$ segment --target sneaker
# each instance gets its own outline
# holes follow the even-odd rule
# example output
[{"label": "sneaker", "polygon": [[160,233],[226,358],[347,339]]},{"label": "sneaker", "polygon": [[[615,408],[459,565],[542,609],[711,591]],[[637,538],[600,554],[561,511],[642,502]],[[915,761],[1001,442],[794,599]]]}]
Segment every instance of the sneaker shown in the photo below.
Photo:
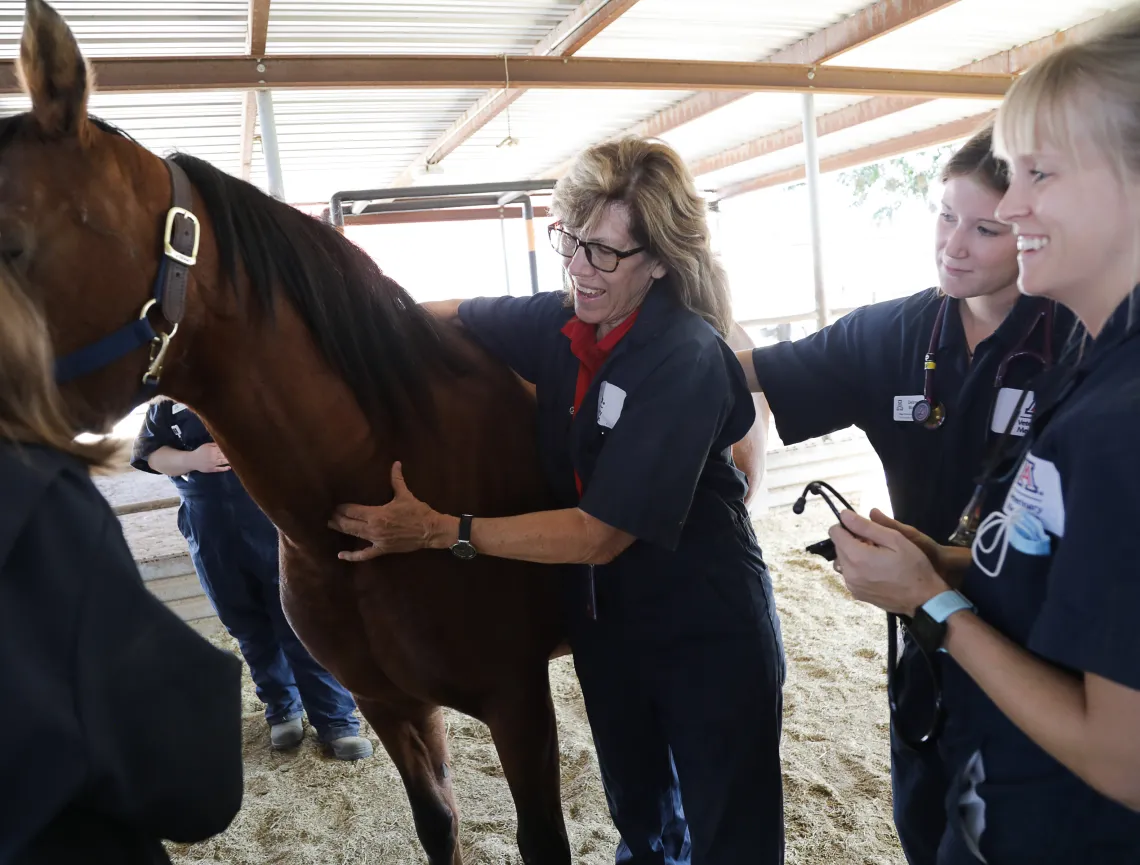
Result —
[{"label": "sneaker", "polygon": [[363,759],[373,755],[373,747],[371,741],[365,737],[357,736],[345,736],[333,740],[327,743],[327,748],[332,751],[332,756],[338,760],[349,761]]},{"label": "sneaker", "polygon": [[302,718],[299,717],[291,720],[270,726],[272,749],[277,750],[286,750],[298,746],[304,738]]}]

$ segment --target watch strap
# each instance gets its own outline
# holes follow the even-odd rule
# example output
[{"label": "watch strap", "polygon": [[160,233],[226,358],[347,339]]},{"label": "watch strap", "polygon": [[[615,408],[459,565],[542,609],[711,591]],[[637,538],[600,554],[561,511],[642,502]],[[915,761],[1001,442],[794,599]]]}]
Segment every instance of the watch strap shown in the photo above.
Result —
[{"label": "watch strap", "polygon": [[457,541],[465,543],[470,543],[473,515],[469,514],[464,514],[460,516]]},{"label": "watch strap", "polygon": [[938,623],[943,623],[953,613],[966,609],[975,610],[974,605],[960,593],[954,590],[947,590],[935,596],[922,605],[922,609],[929,615],[932,620]]}]

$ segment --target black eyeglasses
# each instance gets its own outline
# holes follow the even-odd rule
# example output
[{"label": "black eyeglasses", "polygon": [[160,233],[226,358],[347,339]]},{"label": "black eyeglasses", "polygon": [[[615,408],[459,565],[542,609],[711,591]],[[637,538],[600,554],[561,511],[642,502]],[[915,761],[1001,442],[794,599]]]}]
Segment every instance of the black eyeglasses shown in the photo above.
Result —
[{"label": "black eyeglasses", "polygon": [[548,234],[552,247],[561,255],[568,259],[572,258],[580,247],[584,249],[587,260],[594,269],[609,273],[615,271],[621,260],[645,250],[641,246],[625,251],[617,250],[607,245],[595,242],[584,242],[561,227],[561,223],[554,223],[548,227]]}]

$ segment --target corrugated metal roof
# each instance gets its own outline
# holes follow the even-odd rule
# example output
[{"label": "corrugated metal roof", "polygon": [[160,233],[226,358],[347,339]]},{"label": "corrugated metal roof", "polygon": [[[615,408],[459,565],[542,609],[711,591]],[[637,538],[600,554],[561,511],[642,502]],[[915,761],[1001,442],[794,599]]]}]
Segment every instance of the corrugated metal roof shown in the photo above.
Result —
[{"label": "corrugated metal roof", "polygon": [[578,52],[579,56],[742,61],[759,60],[869,4],[867,0],[816,0],[794,3],[783,0],[641,0]]},{"label": "corrugated metal roof", "polygon": [[[340,188],[386,185],[485,91],[461,89],[353,90],[279,91],[274,94],[287,197],[295,201],[323,200]],[[545,0],[360,0],[272,0],[266,53],[526,53],[575,9],[576,3]],[[867,6],[872,0],[702,0],[641,0],[579,52],[586,56],[740,60],[760,59]],[[613,134],[689,95],[677,92],[533,90],[510,108],[510,128],[518,147],[496,147],[507,135],[507,115],[503,113],[442,161],[443,172],[421,178],[430,184],[540,176],[585,145]],[[1102,0],[963,0],[836,58],[833,62],[848,65],[946,69],[1022,44],[1124,5]],[[245,44],[249,0],[55,0],[89,57],[242,54]],[[182,148],[238,173],[241,103],[240,93],[174,94],[96,94],[91,110],[120,125],[157,153]],[[687,159],[703,157],[800,122],[798,94],[754,94],[663,135]],[[820,155],[827,156],[994,107],[992,102],[940,100],[820,139]],[[699,178],[702,186],[714,186],[802,162],[802,147],[785,150]],[[0,57],[15,56],[23,20],[24,0],[0,0]],[[818,95],[817,112],[821,114],[860,100],[854,96]],[[254,180],[265,183],[260,148],[255,146]],[[0,111],[19,110],[22,100],[0,99]]]},{"label": "corrugated metal roof", "polygon": [[[165,93],[125,93],[93,94],[88,111],[120,128],[160,157],[179,150],[206,160],[226,171],[240,176],[241,119],[243,96],[242,92],[219,91],[215,92]],[[0,117],[28,110],[28,100],[22,96],[0,97]]]},{"label": "corrugated metal roof", "polygon": [[952,69],[1017,45],[1034,41],[1120,7],[1123,3],[1088,2],[1083,0],[960,0],[907,26],[842,54],[829,62],[843,66],[882,67],[937,70]]},{"label": "corrugated metal roof", "polygon": [[352,0],[330,3],[319,0],[272,0],[267,41],[268,54],[385,53],[427,54],[525,54],[572,11],[577,4],[544,0],[497,0],[473,2],[462,0],[405,0],[401,2],[377,2],[373,0]]},{"label": "corrugated metal roof", "polygon": [[[480,95],[480,91],[423,89],[352,90],[286,90],[273,93],[273,102],[286,196],[289,200],[310,202],[329,199],[334,192],[352,188],[374,188],[388,185],[402,169]],[[253,180],[265,186],[265,169],[259,146],[255,151]]]},{"label": "corrugated metal roof", "polygon": [[[818,152],[821,159],[849,152],[859,148],[941,125],[959,119],[983,113],[997,107],[992,100],[939,99],[818,138]],[[804,164],[806,156],[803,144],[781,150],[714,172],[703,175],[698,179],[701,188],[715,189],[742,180],[772,173]]]},{"label": "corrugated metal roof", "polygon": [[[86,56],[94,58],[109,57],[198,56],[243,54],[245,50],[249,0],[180,0],[176,2],[159,2],[155,0],[52,0],[52,6],[67,20]],[[24,0],[0,0],[0,57],[11,58],[17,56],[22,31],[25,6]]]},{"label": "corrugated metal roof", "polygon": [[[802,124],[802,95],[797,93],[756,93],[660,136],[688,161],[713,154],[765,135]],[[865,97],[836,94],[818,94],[815,100],[817,114],[833,111],[865,99]]]},{"label": "corrugated metal roof", "polygon": [[529,90],[509,108],[510,134],[520,142],[517,146],[498,147],[508,134],[508,112],[503,112],[442,161],[443,175],[431,175],[433,182],[447,183],[543,176],[543,171],[558,164],[592,142],[626,128],[647,113],[666,107],[685,94],[669,91],[571,90]]}]

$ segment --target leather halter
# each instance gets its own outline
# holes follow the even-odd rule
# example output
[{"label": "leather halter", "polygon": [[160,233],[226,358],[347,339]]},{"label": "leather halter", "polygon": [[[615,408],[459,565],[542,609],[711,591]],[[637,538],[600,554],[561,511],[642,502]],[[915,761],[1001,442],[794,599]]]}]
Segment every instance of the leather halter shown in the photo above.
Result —
[{"label": "leather halter", "polygon": [[[57,360],[55,367],[56,382],[61,384],[97,371],[145,345],[150,344],[150,356],[136,405],[156,395],[166,353],[184,315],[189,270],[196,262],[200,239],[200,222],[191,211],[192,191],[190,182],[184,171],[171,160],[163,159],[171,176],[172,192],[172,207],[166,212],[159,269],[154,283],[152,296],[143,306],[137,319],[98,341]],[[170,326],[169,332],[156,330],[149,320],[150,311],[157,304],[163,317]]]}]

